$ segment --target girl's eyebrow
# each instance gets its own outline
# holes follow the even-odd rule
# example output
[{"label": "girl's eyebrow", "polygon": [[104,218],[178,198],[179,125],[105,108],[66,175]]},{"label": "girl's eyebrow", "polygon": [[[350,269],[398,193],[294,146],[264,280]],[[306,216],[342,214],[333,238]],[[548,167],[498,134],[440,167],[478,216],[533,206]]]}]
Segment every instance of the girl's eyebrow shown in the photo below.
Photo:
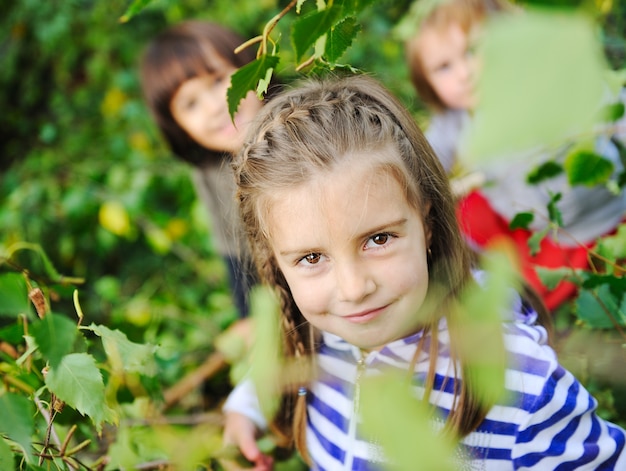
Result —
[{"label": "girl's eyebrow", "polygon": [[[355,236],[356,239],[364,239],[374,234],[387,231],[393,228],[403,227],[407,222],[407,218],[403,218],[396,220],[384,223],[369,229]],[[282,251],[279,251],[279,255],[288,257],[295,255],[299,255],[309,253],[314,253],[323,252],[323,250],[318,248],[307,248],[305,249],[290,249]]]},{"label": "girl's eyebrow", "polygon": [[385,223],[367,230],[360,234],[355,237],[358,239],[362,239],[374,234],[381,232],[385,232],[391,228],[403,226],[407,223],[407,218],[400,218],[400,219],[388,222]]}]

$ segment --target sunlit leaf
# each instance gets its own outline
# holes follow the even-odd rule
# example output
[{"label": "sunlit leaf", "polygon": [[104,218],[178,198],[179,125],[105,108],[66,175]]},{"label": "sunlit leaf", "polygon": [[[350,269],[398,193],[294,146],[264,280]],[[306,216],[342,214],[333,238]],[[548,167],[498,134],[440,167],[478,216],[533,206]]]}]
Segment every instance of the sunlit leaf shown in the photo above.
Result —
[{"label": "sunlit leaf", "polygon": [[454,452],[454,444],[434,429],[432,413],[425,404],[412,394],[412,389],[407,386],[405,375],[386,373],[379,376],[362,378],[360,386],[360,411],[364,436],[377,445],[382,447],[382,457],[386,462],[385,469],[402,471],[416,469],[431,471],[441,471],[457,469],[453,460]]},{"label": "sunlit leaf", "polygon": [[327,61],[331,63],[336,62],[351,45],[353,40],[361,29],[360,25],[356,23],[356,19],[353,17],[349,17],[340,22],[332,28],[328,33],[324,55]]},{"label": "sunlit leaf", "polygon": [[23,450],[28,461],[32,461],[31,438],[35,428],[34,421],[34,404],[25,397],[10,393],[5,393],[0,398],[0,429],[0,435],[4,435],[19,445]]},{"label": "sunlit leaf", "polygon": [[20,314],[32,313],[32,306],[28,297],[28,293],[25,280],[23,275],[18,273],[4,273],[0,275],[0,298],[2,301],[0,304],[0,316],[15,317]]},{"label": "sunlit leaf", "polygon": [[49,313],[42,319],[32,324],[30,332],[35,339],[41,353],[53,368],[57,367],[61,361],[63,356],[67,355],[73,350],[76,337],[78,332],[76,323],[65,316],[51,313]]},{"label": "sunlit leaf", "polygon": [[554,177],[562,173],[564,168],[556,162],[552,161],[547,161],[539,166],[527,175],[527,182],[531,184],[536,184]]},{"label": "sunlit leaf", "polygon": [[143,374],[149,376],[153,376],[157,370],[154,355],[156,347],[146,344],[142,344],[131,342],[124,333],[118,330],[112,330],[102,325],[91,324],[88,328],[101,338],[106,353],[114,368],[120,371]]},{"label": "sunlit leaf", "polygon": [[333,25],[342,19],[343,9],[339,6],[332,6],[323,10],[312,12],[301,17],[293,22],[291,33],[291,39],[296,56],[296,61],[299,62],[320,37],[327,33]]},{"label": "sunlit leaf", "polygon": [[91,418],[99,431],[103,422],[112,422],[116,419],[113,412],[107,405],[105,399],[105,390],[102,375],[96,364],[95,360],[91,355],[83,353],[73,353],[64,357],[58,367],[50,369],[44,380],[48,387],[57,397],[82,414]]},{"label": "sunlit leaf", "polygon": [[259,81],[266,78],[268,70],[275,68],[279,61],[279,57],[272,55],[264,55],[259,58],[247,64],[236,71],[231,78],[231,84],[227,92],[228,109],[231,117],[234,116],[241,100],[246,96],[249,91],[256,89]]},{"label": "sunlit leaf", "polygon": [[280,381],[282,366],[280,359],[280,348],[281,343],[279,325],[279,318],[280,314],[278,301],[273,292],[266,288],[256,287],[250,293],[250,310],[254,324],[255,339],[251,354],[251,367],[250,376],[255,386],[260,405],[265,417],[272,417],[276,411],[279,404],[278,400],[280,396]]},{"label": "sunlit leaf", "polygon": [[520,228],[527,229],[532,222],[534,218],[534,214],[529,212],[522,212],[516,214],[509,224],[510,229],[514,230]]},{"label": "sunlit leaf", "polygon": [[128,22],[132,17],[136,15],[148,5],[153,1],[151,0],[133,0],[122,17],[118,20],[123,23]]},{"label": "sunlit leaf", "polygon": [[0,435],[0,469],[5,469],[9,470],[15,468],[15,462],[14,458],[13,453],[10,446],[4,438]]},{"label": "sunlit leaf", "polygon": [[560,145],[566,138],[592,130],[593,125],[601,116],[601,100],[606,89],[605,74],[606,67],[592,20],[581,13],[543,10],[529,8],[523,15],[513,15],[490,22],[481,51],[483,62],[479,84],[479,105],[475,114],[474,127],[469,135],[467,152],[462,157],[473,163],[500,159],[527,158],[525,151],[541,146]]},{"label": "sunlit leaf", "polygon": [[471,392],[489,408],[504,394],[505,355],[501,325],[510,306],[512,289],[517,288],[516,268],[519,262],[511,258],[516,253],[512,247],[504,244],[483,253],[482,262],[486,275],[480,285],[470,287],[462,295],[460,308],[462,312],[458,327],[464,334],[461,343],[457,346],[460,357],[465,358],[469,369],[463,373],[473,381],[469,384],[475,388]]},{"label": "sunlit leaf", "polygon": [[609,259],[613,260],[626,259],[626,224],[621,224],[614,235],[607,236],[600,239],[597,244],[597,249],[600,254]]},{"label": "sunlit leaf", "polygon": [[568,155],[564,164],[570,185],[577,185],[594,186],[605,183],[609,180],[614,170],[614,166],[612,162],[592,152],[581,151]]}]

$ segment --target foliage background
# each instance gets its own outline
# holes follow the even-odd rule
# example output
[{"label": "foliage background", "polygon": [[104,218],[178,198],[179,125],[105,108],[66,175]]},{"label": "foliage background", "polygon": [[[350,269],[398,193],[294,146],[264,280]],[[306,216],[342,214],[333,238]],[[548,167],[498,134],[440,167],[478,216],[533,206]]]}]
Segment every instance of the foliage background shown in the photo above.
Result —
[{"label": "foliage background", "polygon": [[[28,269],[32,279],[43,284],[52,283],[41,256],[30,250],[11,252],[20,241],[38,244],[61,274],[84,279],[78,286],[80,302],[87,324],[94,322],[124,332],[133,343],[158,345],[158,373],[152,388],[157,391],[173,385],[214,351],[214,340],[236,317],[226,284],[225,269],[212,246],[210,222],[189,181],[188,168],[169,154],[141,99],[137,73],[139,55],[148,40],[167,25],[192,17],[210,19],[233,27],[245,37],[256,36],[266,21],[288,2],[275,0],[237,0],[235,9],[231,0],[155,0],[127,23],[118,21],[130,4],[125,0],[73,0],[57,1],[22,0],[3,3],[0,23],[0,181],[0,272],[5,273]],[[417,120],[424,124],[427,115],[415,96],[407,76],[402,47],[388,32],[405,11],[410,1],[380,0],[361,13],[362,32],[345,57],[345,62],[374,73],[414,111]],[[624,396],[624,385],[610,382],[605,369],[589,367],[595,363],[581,347],[586,341],[571,343],[571,364],[600,398],[604,415],[625,425],[626,413],[618,399]],[[622,2],[606,0],[595,4],[612,68],[625,68],[626,7]],[[186,415],[215,409],[231,386],[224,370],[203,387],[186,397],[174,412]],[[55,283],[51,296],[53,311],[70,315],[76,311],[71,295],[74,287]],[[0,342],[15,326],[15,311],[0,299]],[[559,329],[576,341],[578,332],[570,312],[559,317]],[[134,396],[127,386],[118,390],[118,401],[131,403]],[[287,81],[296,75],[293,69],[286,65],[276,73]],[[58,419],[69,424],[78,417],[70,413]],[[94,434],[83,426],[84,436]]]}]

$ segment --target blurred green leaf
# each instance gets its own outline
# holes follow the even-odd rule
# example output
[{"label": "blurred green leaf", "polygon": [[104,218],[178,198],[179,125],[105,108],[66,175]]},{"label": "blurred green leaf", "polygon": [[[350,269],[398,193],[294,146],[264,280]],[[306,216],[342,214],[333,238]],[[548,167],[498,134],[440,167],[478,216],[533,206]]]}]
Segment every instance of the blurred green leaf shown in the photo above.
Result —
[{"label": "blurred green leaf", "polygon": [[541,242],[548,233],[550,231],[550,227],[546,227],[540,231],[537,231],[532,234],[528,241],[528,245],[530,250],[530,254],[533,255],[537,254],[540,250]]},{"label": "blurred green leaf", "polygon": [[513,219],[509,224],[510,229],[514,230],[520,228],[524,229],[528,229],[529,226],[532,222],[534,218],[534,214],[529,212],[522,212],[516,214]]},{"label": "blurred green leaf", "polygon": [[251,353],[251,361],[250,376],[255,386],[260,405],[265,417],[273,417],[279,405],[279,400],[281,392],[281,373],[283,366],[280,360],[280,346],[282,342],[279,328],[280,324],[280,311],[278,301],[275,295],[269,288],[258,286],[250,292],[250,310],[254,324],[254,342]]},{"label": "blurred green leaf", "polygon": [[525,152],[546,146],[559,145],[569,138],[592,130],[593,125],[600,117],[601,100],[606,89],[605,74],[606,66],[593,22],[584,14],[572,11],[556,11],[529,8],[524,14],[501,17],[489,24],[481,51],[483,66],[478,86],[480,102],[475,114],[474,127],[469,135],[467,152],[461,157],[472,163],[506,159],[524,159],[528,157]]},{"label": "blurred green leaf", "polygon": [[8,470],[15,469],[15,459],[12,452],[11,448],[4,438],[0,435],[0,469],[6,469]]},{"label": "blurred green leaf", "polygon": [[2,301],[0,304],[0,316],[15,317],[22,313],[26,314],[32,312],[32,306],[28,297],[28,293],[24,276],[18,273],[4,273],[0,275],[0,298]]},{"label": "blurred green leaf", "polygon": [[0,435],[4,435],[8,437],[22,448],[28,461],[32,462],[33,458],[31,446],[31,437],[34,432],[34,416],[35,410],[32,402],[28,398],[11,393],[6,393],[0,396],[0,417],[3,417],[0,421]]},{"label": "blurred green leaf", "polygon": [[[611,319],[611,315],[620,326],[626,326],[626,317],[624,314],[626,305],[623,301],[620,303],[611,292],[607,285],[602,285],[593,292],[586,289],[582,290],[576,301],[575,311],[579,320],[586,325],[592,328],[601,329],[606,329],[613,328],[614,324]],[[598,299],[602,300],[599,303]]]},{"label": "blurred green leaf", "polygon": [[562,173],[564,168],[559,164],[551,160],[542,164],[527,175],[527,182],[531,184],[536,184],[554,177]]},{"label": "blurred green leaf", "polygon": [[568,179],[571,185],[584,185],[590,187],[606,183],[612,175],[614,168],[613,163],[606,159],[592,152],[582,151],[568,155],[564,163]]},{"label": "blurred green leaf", "polygon": [[561,200],[563,194],[559,193],[551,194],[550,195],[551,198],[547,205],[548,213],[550,221],[561,227],[563,226],[562,214],[558,207],[557,203]]},{"label": "blurred green leaf", "polygon": [[457,469],[453,460],[454,446],[445,436],[435,429],[431,410],[421,401],[414,396],[411,388],[407,386],[406,373],[401,374],[388,372],[374,377],[361,378],[360,393],[360,411],[364,436],[381,447],[386,463],[385,469],[402,471],[416,469],[428,471],[441,471]]},{"label": "blurred green leaf", "polygon": [[35,339],[41,353],[45,359],[49,361],[51,367],[55,368],[60,364],[62,357],[70,353],[73,349],[78,330],[77,325],[65,316],[51,313],[48,313],[44,318],[32,324],[30,332]]},{"label": "blurred green leaf", "polygon": [[609,260],[615,260],[626,259],[626,224],[621,224],[617,229],[616,233],[612,235],[606,236],[598,240],[597,247],[598,252]]},{"label": "blurred green leaf", "polygon": [[558,284],[562,281],[566,280],[576,282],[576,278],[572,277],[572,269],[568,268],[546,268],[538,266],[535,266],[535,270],[539,278],[543,285],[550,290],[555,289]]},{"label": "blurred green leaf", "polygon": [[64,357],[58,367],[50,369],[44,381],[48,387],[57,397],[82,414],[91,418],[98,432],[104,422],[112,422],[116,420],[114,412],[108,406],[105,399],[103,378],[92,355],[84,353],[73,353]]},{"label": "blurred green leaf", "polygon": [[124,14],[119,21],[123,23],[128,22],[132,17],[136,15],[154,0],[134,0],[129,6]]}]

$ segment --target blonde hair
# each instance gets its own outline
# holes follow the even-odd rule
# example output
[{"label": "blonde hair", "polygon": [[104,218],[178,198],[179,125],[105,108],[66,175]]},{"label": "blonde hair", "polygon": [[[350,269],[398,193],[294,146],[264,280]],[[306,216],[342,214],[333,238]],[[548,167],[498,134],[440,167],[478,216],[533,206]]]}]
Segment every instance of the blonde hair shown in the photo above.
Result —
[{"label": "blonde hair", "polygon": [[[273,195],[282,190],[297,187],[322,172],[330,172],[351,154],[360,153],[363,159],[391,146],[396,151],[381,165],[398,180],[410,205],[422,212],[425,225],[432,234],[429,255],[429,285],[428,294],[437,305],[432,321],[426,328],[436,338],[437,319],[452,311],[444,306],[453,302],[471,279],[470,267],[471,257],[458,228],[453,197],[443,168],[410,114],[379,82],[366,76],[350,76],[342,78],[311,79],[297,88],[284,92],[266,105],[251,128],[243,148],[234,161],[241,215],[262,282],[275,287],[280,298],[285,356],[300,358],[314,358],[317,333],[301,314],[273,255],[267,222]],[[274,428],[288,441],[293,440],[303,456],[308,457],[305,442],[306,418],[306,396],[297,396],[296,389],[284,392],[282,407],[274,421]],[[466,404],[449,415],[455,431],[462,435],[470,432],[484,417],[485,412],[476,404],[461,400],[458,405]],[[427,391],[432,390],[438,341],[431,342],[431,360]],[[462,381],[459,387],[461,397],[470,395],[465,389],[467,381]],[[378,154],[375,161],[380,165],[381,158]]]},{"label": "blonde hair", "polygon": [[445,103],[441,100],[428,80],[424,71],[419,49],[420,32],[427,28],[440,32],[447,30],[451,25],[458,25],[466,35],[469,35],[472,29],[483,24],[489,15],[494,12],[513,11],[513,6],[504,0],[436,0],[428,2],[421,0],[416,0],[415,6],[403,22],[405,41],[405,51],[411,80],[418,94],[426,105],[438,111],[446,109]]}]

